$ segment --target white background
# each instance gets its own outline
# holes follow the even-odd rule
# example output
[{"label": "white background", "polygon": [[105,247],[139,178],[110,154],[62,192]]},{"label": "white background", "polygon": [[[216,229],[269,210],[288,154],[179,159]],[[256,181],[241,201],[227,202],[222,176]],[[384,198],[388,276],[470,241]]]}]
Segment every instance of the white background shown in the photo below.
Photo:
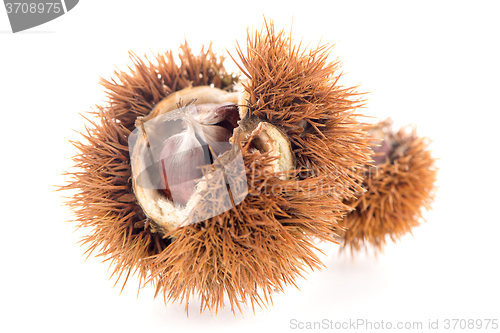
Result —
[{"label": "white background", "polygon": [[[53,21],[19,34],[11,34],[6,11],[0,7],[0,106],[2,126],[1,139],[1,218],[0,331],[5,332],[168,332],[190,331],[217,332],[284,332],[292,329],[291,320],[306,322],[329,320],[336,322],[363,319],[375,322],[422,321],[425,329],[429,320],[438,320],[442,329],[445,319],[500,319],[499,227],[498,124],[500,80],[499,9],[495,2],[361,2],[309,1],[273,3],[269,1],[224,2],[144,1],[82,1],[69,13]],[[84,231],[75,232],[71,214],[53,185],[63,185],[66,179],[59,175],[73,164],[69,158],[77,152],[66,139],[80,139],[74,131],[82,131],[86,122],[78,115],[105,101],[105,95],[98,81],[100,77],[110,78],[116,67],[123,70],[131,64],[127,52],[131,50],[141,56],[176,49],[186,38],[194,51],[213,40],[214,49],[235,54],[235,40],[245,46],[246,28],[261,28],[264,15],[288,31],[292,24],[295,40],[337,43],[331,55],[344,61],[344,85],[361,84],[361,91],[370,92],[364,114],[384,118],[391,115],[397,125],[416,124],[420,133],[433,139],[432,149],[439,160],[439,192],[433,211],[426,213],[427,222],[379,256],[361,255],[354,261],[338,254],[338,246],[325,246],[326,256],[321,257],[326,267],[296,281],[300,290],[290,287],[274,297],[274,305],[268,309],[247,310],[235,316],[226,308],[216,316],[207,312],[199,314],[199,301],[192,299],[188,319],[179,303],[164,305],[163,299],[153,299],[153,290],[146,286],[137,297],[137,284],[132,277],[122,293],[109,277],[108,265],[93,257],[85,261],[84,249],[77,244]],[[227,67],[237,70],[229,59]]]}]

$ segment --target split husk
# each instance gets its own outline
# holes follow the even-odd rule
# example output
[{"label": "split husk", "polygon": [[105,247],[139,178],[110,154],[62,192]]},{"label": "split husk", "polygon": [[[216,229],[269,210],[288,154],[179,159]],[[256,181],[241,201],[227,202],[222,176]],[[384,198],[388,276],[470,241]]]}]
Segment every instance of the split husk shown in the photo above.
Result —
[{"label": "split husk", "polygon": [[[247,305],[268,306],[275,289],[283,290],[307,269],[321,268],[322,264],[315,252],[315,240],[338,243],[338,234],[345,229],[338,224],[350,207],[343,202],[361,191],[359,169],[371,160],[368,136],[356,119],[355,109],[363,104],[356,90],[339,86],[339,63],[327,60],[332,48],[325,46],[306,52],[298,47],[281,31],[275,32],[273,23],[266,23],[262,30],[248,36],[246,56],[238,49],[240,68],[246,77],[240,99],[240,118],[256,119],[257,127],[271,125],[288,138],[295,168],[275,168],[281,155],[260,149],[251,140],[235,139],[247,135],[234,135],[233,149],[238,149],[242,157],[248,185],[248,194],[240,204],[209,219],[177,228],[163,228],[143,211],[134,192],[127,140],[139,117],[147,117],[168,95],[190,87],[209,86],[233,93],[239,78],[225,70],[222,57],[217,57],[210,47],[195,57],[187,44],[181,45],[178,66],[171,51],[157,55],[154,63],[131,54],[134,65],[128,72],[115,72],[116,79],[101,81],[109,96],[109,104],[98,107],[82,142],[73,142],[80,152],[74,159],[79,171],[69,173],[73,180],[63,188],[78,190],[68,203],[75,213],[79,228],[88,227],[91,233],[82,240],[90,252],[99,251],[98,255],[109,260],[117,277],[136,273],[142,282],[151,284],[168,300],[185,302],[187,311],[189,298],[198,293],[202,310],[216,311],[223,307],[226,294],[232,311]],[[215,192],[205,194],[215,196],[221,189],[214,186]],[[221,156],[214,164],[225,162]],[[218,182],[217,176],[206,181]]]}]

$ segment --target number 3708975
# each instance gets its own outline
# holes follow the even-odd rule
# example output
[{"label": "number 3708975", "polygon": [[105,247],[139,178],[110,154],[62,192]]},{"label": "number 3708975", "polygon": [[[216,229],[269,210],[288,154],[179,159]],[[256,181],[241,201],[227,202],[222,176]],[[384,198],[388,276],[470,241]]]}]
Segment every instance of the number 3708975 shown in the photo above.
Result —
[{"label": "number 3708975", "polygon": [[445,319],[444,322],[444,328],[447,329],[459,329],[457,328],[464,329],[498,329],[499,325],[498,324],[498,319],[475,319],[477,320],[471,319],[468,320],[464,319]]},{"label": "number 3708975", "polygon": [[37,13],[48,13],[52,12],[56,14],[60,13],[62,9],[60,3],[37,3],[21,2],[16,3],[5,3],[6,8],[8,14],[15,13],[21,13],[25,14],[32,13],[32,14]]}]

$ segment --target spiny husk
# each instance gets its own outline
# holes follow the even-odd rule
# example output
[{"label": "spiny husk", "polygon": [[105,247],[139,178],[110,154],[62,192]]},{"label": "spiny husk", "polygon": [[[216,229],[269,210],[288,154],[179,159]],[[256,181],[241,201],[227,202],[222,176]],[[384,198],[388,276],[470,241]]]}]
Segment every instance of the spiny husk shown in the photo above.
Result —
[{"label": "spiny husk", "polygon": [[276,32],[272,21],[265,24],[261,31],[248,35],[246,55],[238,48],[238,54],[242,64],[240,68],[248,79],[242,82],[246,93],[249,112],[265,119],[284,130],[289,136],[297,161],[297,168],[307,174],[315,174],[323,181],[329,183],[335,195],[341,198],[353,198],[355,194],[363,190],[359,185],[362,180],[358,170],[370,161],[371,152],[367,135],[358,121],[354,112],[363,102],[355,87],[343,87],[337,84],[341,75],[339,61],[332,62],[328,59],[333,46],[325,45],[307,51],[294,44],[292,38],[285,35],[284,30]]},{"label": "spiny husk", "polygon": [[96,121],[91,121],[84,138],[83,142],[72,142],[79,152],[74,158],[75,166],[81,171],[65,173],[72,178],[70,183],[60,189],[77,190],[67,203],[75,213],[79,228],[88,227],[91,232],[81,242],[88,247],[88,254],[99,251],[98,255],[106,258],[114,268],[112,276],[117,276],[117,281],[125,272],[126,278],[136,271],[143,282],[149,274],[149,268],[154,256],[160,253],[170,244],[170,240],[157,231],[154,224],[147,219],[137,202],[132,190],[131,172],[128,139],[137,117],[149,114],[155,104],[162,100],[167,94],[190,86],[213,85],[218,88],[230,90],[237,78],[225,71],[222,58],[215,55],[210,48],[201,51],[198,56],[194,56],[186,42],[180,48],[179,57],[181,61],[180,66],[176,65],[172,51],[156,55],[156,64],[146,60],[142,60],[134,54],[130,54],[135,68],[129,68],[130,73],[114,71],[116,78],[110,81],[102,79],[101,83],[105,88],[109,98],[108,106],[98,107],[94,114]]},{"label": "spiny husk", "polygon": [[[195,57],[186,44],[181,47],[180,66],[175,65],[171,51],[156,57],[157,65],[132,55],[135,67],[130,69],[130,74],[116,71],[117,80],[101,81],[109,95],[109,104],[96,110],[97,119],[87,131],[85,143],[73,142],[80,152],[74,159],[81,171],[70,173],[73,182],[63,188],[79,191],[69,202],[76,214],[79,227],[91,227],[91,233],[82,242],[89,246],[89,253],[98,250],[114,267],[113,274],[122,275],[137,272],[141,281],[151,282],[159,294],[172,301],[187,301],[194,292],[201,296],[201,310],[216,311],[224,306],[224,295],[228,296],[232,312],[244,305],[265,306],[272,301],[272,292],[294,282],[304,269],[321,267],[321,263],[314,252],[314,240],[335,241],[341,228],[338,224],[346,207],[335,193],[348,197],[352,191],[345,188],[358,186],[353,168],[368,161],[369,151],[364,133],[352,114],[357,101],[349,99],[356,95],[352,89],[343,89],[335,85],[339,76],[332,76],[338,65],[326,62],[327,48],[321,48],[305,56],[281,33],[275,34],[272,25],[255,37],[255,44],[249,38],[249,49],[261,55],[242,59],[251,79],[246,89],[251,96],[250,107],[253,113],[275,124],[288,133],[301,166],[313,169],[308,175],[294,173],[290,180],[279,179],[282,175],[269,172],[269,167],[275,156],[256,152],[243,145],[241,151],[246,170],[249,195],[236,207],[210,219],[175,230],[165,235],[146,217],[136,202],[131,185],[130,160],[127,141],[137,117],[146,115],[169,93],[193,85],[209,85],[230,90],[236,78],[225,71],[221,59],[216,58],[210,49]],[[274,80],[273,84],[265,84],[258,68]],[[311,124],[303,134],[300,126],[293,124],[302,120]],[[339,178],[342,189],[338,189],[330,182]],[[333,174],[318,171],[324,164]]]},{"label": "spiny husk", "polygon": [[356,209],[346,215],[341,224],[348,229],[344,236],[345,246],[353,252],[368,248],[369,243],[377,251],[381,251],[389,238],[394,242],[420,224],[423,209],[429,209],[434,199],[436,187],[435,183],[437,172],[435,161],[428,148],[429,139],[417,135],[415,129],[402,128],[395,134],[390,127],[390,123],[385,121],[376,126],[387,131],[385,138],[392,147],[392,153],[378,166],[365,166],[363,186],[367,191],[359,194],[359,198],[350,200],[345,203]]}]

